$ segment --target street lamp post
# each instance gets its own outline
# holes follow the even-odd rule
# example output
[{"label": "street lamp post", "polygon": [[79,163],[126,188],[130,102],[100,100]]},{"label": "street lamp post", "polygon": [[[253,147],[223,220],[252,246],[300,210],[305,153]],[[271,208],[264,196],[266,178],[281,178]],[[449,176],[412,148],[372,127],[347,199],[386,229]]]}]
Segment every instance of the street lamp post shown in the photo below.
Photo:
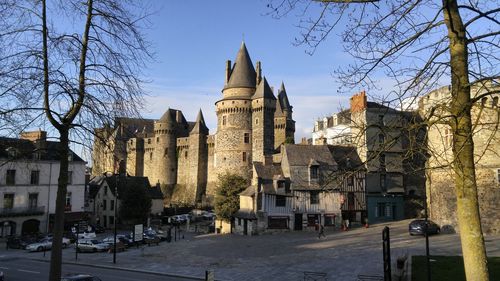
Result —
[{"label": "street lamp post", "polygon": [[113,263],[116,264],[116,246],[117,240],[116,242],[117,232],[117,209],[118,191],[118,175],[116,175],[115,178],[115,191],[114,210],[114,240],[113,259]]},{"label": "street lamp post", "polygon": [[[114,194],[115,198],[113,206],[114,210],[114,226],[113,255],[113,263],[116,264],[116,249],[117,225],[117,210],[118,190],[118,174],[114,174],[115,180]],[[104,175],[107,179],[108,177],[109,179],[108,174],[112,172],[105,172]]]}]

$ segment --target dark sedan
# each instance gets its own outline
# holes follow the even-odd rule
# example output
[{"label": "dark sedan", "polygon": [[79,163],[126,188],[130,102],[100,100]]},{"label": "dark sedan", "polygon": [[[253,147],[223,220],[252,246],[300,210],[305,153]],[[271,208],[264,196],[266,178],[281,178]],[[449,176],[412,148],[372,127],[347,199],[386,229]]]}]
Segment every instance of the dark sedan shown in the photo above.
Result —
[{"label": "dark sedan", "polygon": [[69,274],[61,278],[61,281],[101,281],[101,279],[97,277],[87,274]]},{"label": "dark sedan", "polygon": [[415,220],[410,223],[409,226],[409,234],[412,235],[424,235],[425,233],[425,225],[427,222],[427,234],[439,234],[440,232],[440,227],[435,223],[429,220],[426,221],[422,219],[418,219],[420,220]]}]

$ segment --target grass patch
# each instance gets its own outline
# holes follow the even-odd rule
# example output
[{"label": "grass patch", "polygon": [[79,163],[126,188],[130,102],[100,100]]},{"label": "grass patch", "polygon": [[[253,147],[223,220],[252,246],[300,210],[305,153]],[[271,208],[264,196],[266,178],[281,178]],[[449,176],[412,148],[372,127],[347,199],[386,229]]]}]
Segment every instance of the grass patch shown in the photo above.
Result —
[{"label": "grass patch", "polygon": [[[431,274],[432,280],[443,280],[466,281],[463,261],[463,257],[459,256],[431,256]],[[426,260],[426,256],[412,256],[412,281],[427,281]],[[500,280],[500,257],[488,257],[488,264],[490,280]]]}]

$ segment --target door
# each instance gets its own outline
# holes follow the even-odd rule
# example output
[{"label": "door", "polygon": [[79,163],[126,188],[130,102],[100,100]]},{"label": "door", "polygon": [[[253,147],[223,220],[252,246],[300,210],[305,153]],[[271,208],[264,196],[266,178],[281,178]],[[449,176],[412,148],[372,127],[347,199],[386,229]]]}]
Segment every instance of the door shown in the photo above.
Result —
[{"label": "door", "polygon": [[294,230],[300,231],[301,229],[302,231],[302,215],[300,212],[299,214],[295,214],[294,225]]},{"label": "door", "polygon": [[247,235],[248,233],[248,228],[247,230],[248,226],[248,220],[246,219],[244,219],[244,235]]}]

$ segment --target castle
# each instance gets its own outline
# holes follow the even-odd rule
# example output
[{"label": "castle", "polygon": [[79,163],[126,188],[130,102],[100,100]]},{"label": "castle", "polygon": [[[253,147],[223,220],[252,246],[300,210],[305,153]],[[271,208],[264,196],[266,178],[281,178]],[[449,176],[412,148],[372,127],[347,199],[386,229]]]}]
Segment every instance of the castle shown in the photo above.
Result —
[{"label": "castle", "polygon": [[218,174],[229,172],[238,174],[251,179],[253,162],[272,163],[272,155],[285,143],[293,143],[295,130],[295,122],[292,118],[292,109],[283,83],[275,96],[265,77],[262,76],[262,67],[259,60],[254,67],[244,42],[242,43],[234,63],[229,60],[226,63],[225,84],[222,90],[222,98],[215,103],[217,118],[217,128],[215,134],[209,134],[201,109],[195,122],[188,122],[180,110],[168,109],[159,120],[148,119],[116,118],[114,126],[95,129],[96,136],[93,149],[93,175],[101,175],[106,172],[124,169],[130,176],[146,176],[152,184],[159,184],[164,194],[171,202],[192,204],[211,201],[214,194]]}]

